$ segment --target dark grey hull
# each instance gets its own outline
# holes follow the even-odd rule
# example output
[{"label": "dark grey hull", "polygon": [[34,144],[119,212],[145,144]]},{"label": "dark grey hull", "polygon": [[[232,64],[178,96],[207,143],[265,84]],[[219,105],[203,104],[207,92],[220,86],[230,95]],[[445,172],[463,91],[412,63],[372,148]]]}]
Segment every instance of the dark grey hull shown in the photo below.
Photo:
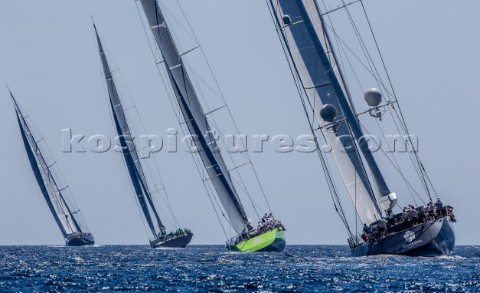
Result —
[{"label": "dark grey hull", "polygon": [[188,233],[190,234],[186,234],[170,238],[163,241],[151,241],[150,243],[152,248],[185,248],[189,244],[192,239],[193,235],[192,233]]},{"label": "dark grey hull", "polygon": [[366,243],[351,250],[352,255],[357,257],[362,256],[386,254],[431,257],[446,255],[450,254],[454,248],[455,244],[455,235],[452,223],[448,216],[434,221],[429,222],[406,229],[400,232],[389,235],[382,239]]},{"label": "dark grey hull", "polygon": [[67,239],[66,245],[69,246],[85,246],[94,245],[95,243],[94,239],[92,235],[83,235],[85,236],[81,236],[68,240]]}]

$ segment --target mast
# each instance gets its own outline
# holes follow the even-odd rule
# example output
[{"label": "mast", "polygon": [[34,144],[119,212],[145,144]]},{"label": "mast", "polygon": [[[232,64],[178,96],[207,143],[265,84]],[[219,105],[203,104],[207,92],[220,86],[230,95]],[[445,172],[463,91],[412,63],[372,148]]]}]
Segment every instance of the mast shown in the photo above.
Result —
[{"label": "mast", "polygon": [[164,15],[159,6],[156,0],[140,0],[151,30],[154,36],[159,49],[163,57],[164,64],[183,116],[190,133],[195,137],[194,141],[203,164],[229,219],[231,225],[235,231],[239,234],[249,230],[249,225],[247,216],[241,203],[239,197],[222,156],[216,147],[216,142],[199,100],[171,33],[166,22]]},{"label": "mast", "polygon": [[51,172],[50,167],[43,156],[36,140],[31,131],[29,126],[24,117],[11,91],[10,95],[14,103],[17,119],[21,132],[23,142],[33,171],[41,191],[52,214],[64,237],[67,237],[69,234],[77,232],[84,232],[81,227],[76,217],[79,210],[72,212],[72,209],[66,201],[63,194]]},{"label": "mast", "polygon": [[[150,190],[147,183],[139,157],[135,149],[134,143],[120,99],[117,89],[112,76],[110,68],[96,26],[94,25],[100,56],[109,94],[109,100],[115,124],[116,131],[119,136],[120,144],[122,148],[122,153],[139,203],[152,234],[156,237],[159,233],[166,234],[165,228],[155,207]],[[151,215],[150,210],[152,211],[154,218],[159,229],[158,233]]]},{"label": "mast", "polygon": [[[332,154],[360,218],[363,223],[369,224],[381,218],[381,212],[360,154],[362,154],[371,172],[380,195],[383,209],[388,210],[390,206],[386,207],[384,202],[385,197],[392,198],[396,196],[390,191],[369,148],[358,120],[352,108],[349,95],[341,73],[322,17],[315,0],[268,0],[273,13],[279,34],[289,55],[296,74],[302,85],[313,111],[317,122],[321,129],[317,130],[326,140],[328,144],[332,149]],[[333,105],[338,114],[334,122],[337,126],[335,130],[328,129],[329,122],[323,120],[320,115],[321,108],[328,104]]]}]

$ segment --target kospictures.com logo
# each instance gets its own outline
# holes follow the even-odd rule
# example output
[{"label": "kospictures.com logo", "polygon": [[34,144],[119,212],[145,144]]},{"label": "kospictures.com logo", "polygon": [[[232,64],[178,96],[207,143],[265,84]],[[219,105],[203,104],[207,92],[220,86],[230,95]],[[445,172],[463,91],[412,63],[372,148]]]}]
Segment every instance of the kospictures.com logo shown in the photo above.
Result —
[{"label": "kospictures.com logo", "polygon": [[[220,135],[213,131],[201,137],[216,151],[220,151],[219,145],[223,145],[222,152],[241,153],[245,152],[262,153],[267,150],[282,153],[298,152],[303,153],[310,153],[320,151],[324,153],[330,153],[334,151],[349,152],[358,151],[358,146],[367,147],[372,152],[398,153],[419,152],[419,142],[417,137],[413,135],[386,135],[382,138],[372,135],[366,135],[357,140],[348,135],[338,136],[334,144],[321,144],[312,134],[293,136],[282,134],[254,134],[250,135],[238,134],[224,134]],[[136,150],[141,158],[148,158],[152,154],[164,151],[171,153],[182,151],[192,153],[201,151],[200,137],[193,135],[181,135],[176,128],[169,128],[164,136],[154,134],[133,136],[122,136],[110,137],[106,135],[96,134],[92,135],[76,134],[70,128],[61,130],[62,142],[62,153],[84,153],[88,152],[103,153],[111,151],[122,152],[126,150]]]}]

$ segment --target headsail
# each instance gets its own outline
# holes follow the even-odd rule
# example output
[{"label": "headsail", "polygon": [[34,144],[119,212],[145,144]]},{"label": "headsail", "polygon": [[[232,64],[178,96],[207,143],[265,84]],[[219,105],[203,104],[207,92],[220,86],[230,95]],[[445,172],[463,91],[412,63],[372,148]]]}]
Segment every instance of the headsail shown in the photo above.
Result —
[{"label": "headsail", "polygon": [[64,237],[76,233],[88,233],[87,228],[78,208],[74,206],[71,201],[67,202],[65,191],[67,187],[62,189],[58,184],[50,169],[53,166],[48,164],[44,157],[38,144],[38,140],[35,138],[12,93],[10,92],[11,97],[14,103],[17,119],[21,132],[22,138],[30,163],[38,184],[49,208]]},{"label": "headsail", "polygon": [[[95,26],[94,25],[102,65],[108,89],[109,98],[116,129],[122,149],[123,156],[139,203],[151,232],[155,236],[166,233],[159,215],[155,207],[150,189],[149,189],[145,175],[131,134],[120,98],[118,94],[116,86],[114,82],[108,62],[105,55],[101,41]],[[154,222],[156,220],[156,226]]]},{"label": "headsail", "polygon": [[[334,54],[322,17],[315,0],[268,0],[273,11],[278,30],[289,53],[292,62],[308,98],[318,124],[323,128],[318,130],[319,134],[324,137],[332,150],[332,154],[351,198],[355,205],[362,223],[369,224],[381,218],[381,213],[360,154],[362,153],[373,175],[381,196],[389,194],[390,192],[377,166],[372,154],[360,139],[363,135],[361,128],[349,102],[349,96]],[[334,106],[338,112],[336,132],[323,127],[330,123],[325,121],[320,116],[320,110],[326,103]],[[359,148],[353,141],[353,137],[359,144]]]},{"label": "headsail", "polygon": [[211,129],[204,113],[181,57],[173,39],[163,14],[156,0],[139,0],[142,6],[152,32],[163,57],[163,59],[167,72],[185,121],[191,134],[196,138],[195,143],[199,151],[199,154],[210,179],[222,204],[232,226],[237,233],[240,234],[249,229],[247,217],[225,163],[220,152],[216,148],[216,143],[211,131]]}]

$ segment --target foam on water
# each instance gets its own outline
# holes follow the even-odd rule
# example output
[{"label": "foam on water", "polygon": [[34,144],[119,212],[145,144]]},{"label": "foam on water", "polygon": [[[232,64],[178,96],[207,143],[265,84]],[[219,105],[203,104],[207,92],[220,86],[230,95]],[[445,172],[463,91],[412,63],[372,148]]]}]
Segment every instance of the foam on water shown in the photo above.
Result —
[{"label": "foam on water", "polygon": [[0,290],[21,291],[141,291],[145,290],[168,291],[223,291],[227,292],[246,290],[271,292],[282,291],[304,292],[317,290],[324,291],[427,291],[480,291],[480,250],[476,247],[458,247],[452,256],[436,258],[422,258],[395,256],[351,257],[347,246],[289,246],[284,253],[226,253],[224,246],[193,246],[183,250],[154,250],[147,246],[118,246],[82,247],[17,247],[0,247]]}]

